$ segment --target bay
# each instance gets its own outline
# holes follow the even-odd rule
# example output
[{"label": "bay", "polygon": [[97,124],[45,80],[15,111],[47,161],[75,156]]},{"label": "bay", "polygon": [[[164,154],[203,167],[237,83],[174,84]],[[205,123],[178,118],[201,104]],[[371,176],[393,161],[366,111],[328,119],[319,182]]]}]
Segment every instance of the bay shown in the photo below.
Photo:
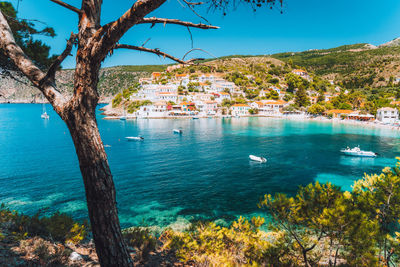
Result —
[{"label": "bay", "polygon": [[[240,216],[266,215],[256,207],[263,194],[280,192],[294,194],[299,187],[315,181],[330,182],[341,186],[343,190],[350,190],[354,180],[361,178],[366,173],[376,173],[386,166],[393,166],[400,149],[399,131],[314,121],[296,121],[268,118],[192,119],[141,119],[129,121],[105,120],[98,110],[98,124],[106,149],[117,190],[117,200],[122,227],[138,225],[156,226],[183,225],[192,220],[203,219],[229,222]],[[66,212],[78,219],[87,219],[87,214],[83,185],[73,144],[67,128],[48,104],[46,108],[51,118],[47,121],[40,118],[42,106],[35,104],[0,104],[0,203],[27,214],[35,214],[39,209],[46,208],[45,213],[58,211]],[[342,156],[339,151],[343,147],[357,145],[366,150],[373,150],[381,155],[376,158],[357,158]],[[248,161],[249,154],[264,156],[269,160],[264,164]],[[125,136],[144,136],[144,141],[127,142]],[[173,133],[174,128],[183,129],[183,135]]]}]

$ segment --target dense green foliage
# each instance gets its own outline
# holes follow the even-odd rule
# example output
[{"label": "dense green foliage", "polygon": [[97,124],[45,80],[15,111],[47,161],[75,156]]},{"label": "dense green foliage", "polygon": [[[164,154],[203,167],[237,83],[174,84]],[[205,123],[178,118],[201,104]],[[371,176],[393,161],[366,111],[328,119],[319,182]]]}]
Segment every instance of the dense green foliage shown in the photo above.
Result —
[{"label": "dense green foliage", "polygon": [[61,242],[67,242],[78,243],[85,239],[88,231],[86,223],[82,224],[74,220],[67,214],[57,212],[50,216],[42,216],[40,211],[33,216],[27,216],[8,209],[3,205],[0,206],[0,225],[11,231],[16,239],[23,239],[34,236],[40,236],[46,239]]},{"label": "dense green foliage", "polygon": [[330,49],[312,50],[295,53],[283,53],[272,55],[272,57],[300,66],[305,67],[310,70],[321,76],[335,75],[335,80],[346,88],[362,88],[368,86],[379,87],[383,85],[388,86],[392,85],[393,79],[387,78],[398,74],[399,68],[399,64],[397,63],[400,57],[400,47],[381,47],[372,49],[366,44],[357,44],[353,45],[348,45]]},{"label": "dense green foliage", "polygon": [[[40,35],[50,37],[55,37],[55,32],[53,28],[49,27],[45,27],[39,30],[32,20],[23,19],[17,18],[17,12],[10,2],[0,2],[0,10],[5,15],[6,19],[9,24],[14,36],[16,43],[23,49],[27,56],[33,60],[35,64],[44,69],[50,66],[56,56],[50,56],[50,47],[40,40],[34,40],[34,36]],[[0,53],[0,66],[5,69],[10,70],[15,69],[9,59],[2,53]]]}]

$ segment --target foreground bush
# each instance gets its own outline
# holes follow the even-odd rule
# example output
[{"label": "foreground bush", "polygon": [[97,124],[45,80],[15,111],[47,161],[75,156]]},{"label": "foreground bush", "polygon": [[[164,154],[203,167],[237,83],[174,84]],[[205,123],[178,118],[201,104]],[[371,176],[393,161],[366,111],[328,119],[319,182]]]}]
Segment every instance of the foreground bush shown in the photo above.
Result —
[{"label": "foreground bush", "polygon": [[144,261],[148,259],[149,253],[156,249],[157,241],[156,237],[151,233],[149,229],[141,227],[134,227],[123,230],[123,236],[128,245],[136,250],[138,256],[140,261]]},{"label": "foreground bush", "polygon": [[229,227],[222,227],[212,223],[198,224],[192,231],[186,232],[176,232],[172,230],[166,230],[161,237],[165,249],[169,249],[174,250],[179,259],[185,262],[193,262],[198,265],[209,266],[252,266],[263,265],[267,263],[289,263],[288,251],[284,241],[285,237],[282,233],[266,233],[259,230],[259,228],[264,222],[264,218],[254,218],[250,221],[241,217]]},{"label": "foreground bush", "polygon": [[16,240],[21,240],[30,237],[39,236],[52,241],[64,243],[69,242],[75,244],[80,242],[87,237],[88,230],[85,223],[81,224],[73,219],[69,215],[57,212],[50,217],[42,216],[40,212],[31,217],[19,213],[8,209],[7,209],[3,203],[0,207],[0,224],[1,228],[10,231]]}]

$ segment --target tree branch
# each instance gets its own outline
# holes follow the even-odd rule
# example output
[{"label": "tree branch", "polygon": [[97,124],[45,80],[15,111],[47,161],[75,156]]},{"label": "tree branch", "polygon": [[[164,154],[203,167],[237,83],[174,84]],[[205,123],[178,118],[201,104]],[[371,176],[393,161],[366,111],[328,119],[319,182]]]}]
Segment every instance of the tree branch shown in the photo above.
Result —
[{"label": "tree branch", "polygon": [[49,81],[54,82],[55,78],[55,74],[57,70],[66,57],[70,55],[72,49],[74,44],[76,44],[76,41],[77,35],[73,33],[71,33],[71,35],[68,41],[65,49],[62,54],[60,54],[52,64],[48,70],[45,76],[40,82],[41,85],[49,79]]},{"label": "tree branch", "polygon": [[105,58],[109,52],[127,31],[133,26],[142,20],[147,15],[159,7],[168,0],[137,0],[130,9],[125,12],[120,18],[113,22],[107,25],[107,30],[101,27],[96,34],[98,36],[103,35],[101,41],[93,44],[93,50],[92,56],[97,57],[101,59]]},{"label": "tree branch", "polygon": [[190,22],[183,21],[176,19],[172,19],[160,18],[153,17],[149,18],[145,18],[136,24],[138,24],[151,23],[153,27],[156,23],[171,24],[172,24],[190,27],[204,29],[219,29],[220,27],[201,23],[197,24]]},{"label": "tree branch", "polygon": [[33,85],[39,89],[53,106],[56,111],[60,114],[62,113],[66,101],[60,92],[58,92],[53,83],[49,81],[42,83],[41,82],[45,75],[26,55],[21,48],[16,42],[13,36],[12,30],[11,30],[7,21],[0,11],[0,48],[13,62],[18,69],[31,81]]},{"label": "tree branch", "polygon": [[68,9],[80,15],[83,13],[82,10],[75,7],[59,0],[49,0]]},{"label": "tree branch", "polygon": [[182,0],[188,5],[193,6],[205,4],[202,2],[190,2],[186,0]]},{"label": "tree branch", "polygon": [[114,48],[117,49],[123,48],[128,49],[146,52],[155,54],[159,56],[163,56],[164,58],[168,58],[172,60],[182,64],[185,65],[193,64],[196,61],[201,60],[205,60],[202,58],[198,58],[192,59],[185,61],[180,59],[161,51],[158,49],[154,49],[146,48],[141,46],[137,46],[122,44],[116,44]]}]

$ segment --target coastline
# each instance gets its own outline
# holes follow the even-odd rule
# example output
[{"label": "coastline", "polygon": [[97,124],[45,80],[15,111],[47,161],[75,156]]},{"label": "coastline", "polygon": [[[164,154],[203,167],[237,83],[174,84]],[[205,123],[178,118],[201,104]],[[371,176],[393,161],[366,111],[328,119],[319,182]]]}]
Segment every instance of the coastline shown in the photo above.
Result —
[{"label": "coastline", "polygon": [[[252,118],[252,117],[259,118],[265,118],[285,120],[309,122],[318,122],[336,124],[365,127],[392,130],[396,131],[400,131],[400,127],[394,125],[384,124],[374,121],[368,121],[368,122],[352,120],[330,119],[323,117],[307,117],[285,116],[275,116],[253,115],[247,115],[245,116],[236,117],[230,116],[195,116],[199,119],[229,119]],[[130,116],[126,116],[126,120],[149,119],[174,119],[193,119],[193,116],[180,116],[158,117],[142,117]],[[119,120],[121,116],[109,116],[105,115],[102,119],[107,120]]]}]

